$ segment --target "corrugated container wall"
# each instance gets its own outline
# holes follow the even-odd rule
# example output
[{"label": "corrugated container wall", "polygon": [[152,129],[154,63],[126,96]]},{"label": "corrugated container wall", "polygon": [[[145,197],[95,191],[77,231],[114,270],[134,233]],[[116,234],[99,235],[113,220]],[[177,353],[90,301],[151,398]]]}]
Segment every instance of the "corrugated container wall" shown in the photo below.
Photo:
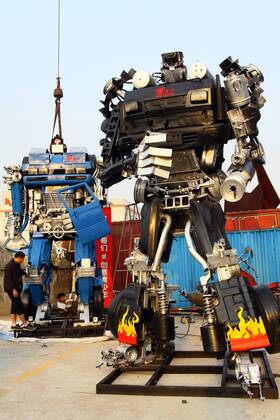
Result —
[{"label": "corrugated container wall", "polygon": [[226,222],[226,231],[238,231],[259,230],[280,228],[280,209],[262,209],[260,210],[256,210],[237,212],[231,212],[226,214],[227,221]]},{"label": "corrugated container wall", "polygon": [[124,264],[124,260],[128,257],[135,246],[136,241],[140,238],[140,221],[126,221],[125,223],[121,222],[113,222],[112,225],[113,249],[112,255],[113,261],[113,295],[127,286],[127,282],[129,283],[131,281],[131,277],[130,272],[127,276],[126,266]]},{"label": "corrugated container wall", "polygon": [[[248,262],[254,267],[258,274],[257,282],[260,284],[266,284],[276,281],[280,281],[280,229],[269,229],[265,230],[244,231],[228,232],[227,234],[233,248],[237,249],[240,256],[248,245],[253,250],[253,256]],[[168,263],[164,264],[164,270],[167,275],[168,282],[177,285],[183,290],[189,292],[194,291],[201,275],[203,274],[201,267],[190,255],[186,247],[184,236],[177,236],[173,242],[170,259]],[[174,293],[177,307],[186,306],[186,299],[180,296],[179,292]],[[242,268],[247,270],[255,277],[255,273],[242,265]]]},{"label": "corrugated container wall", "polygon": [[[226,226],[227,234],[233,248],[237,248],[238,256],[242,254],[245,248],[249,246],[253,252],[253,257],[248,261],[258,273],[257,281],[261,284],[266,284],[276,281],[280,281],[280,209],[271,209],[269,210],[264,210],[228,213]],[[170,259],[168,263],[164,265],[164,270],[167,275],[169,283],[179,286],[181,290],[194,291],[202,274],[202,270],[200,266],[190,255],[186,247],[184,236],[176,236],[172,248]],[[113,263],[115,271],[114,282],[114,290],[121,290],[126,284],[126,280],[131,280],[126,275],[123,263],[125,257],[128,256],[132,248],[135,244],[135,240],[140,237],[140,223],[138,222],[126,223],[124,227],[122,222],[117,223],[113,223]],[[178,292],[175,293],[176,307],[185,306],[187,302]],[[255,278],[255,273],[243,265],[241,268],[248,270]]]}]

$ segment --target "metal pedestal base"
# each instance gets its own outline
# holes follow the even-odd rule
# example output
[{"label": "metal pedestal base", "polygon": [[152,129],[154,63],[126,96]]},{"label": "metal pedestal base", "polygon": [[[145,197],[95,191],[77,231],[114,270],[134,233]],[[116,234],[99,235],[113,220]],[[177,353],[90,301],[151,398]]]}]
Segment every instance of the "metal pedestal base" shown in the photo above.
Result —
[{"label": "metal pedestal base", "polygon": [[[209,397],[249,398],[236,379],[234,371],[230,370],[227,363],[227,354],[222,360],[222,364],[218,365],[211,364],[207,365],[196,364],[192,365],[177,364],[173,364],[176,359],[196,359],[211,358],[217,360],[213,354],[208,354],[202,351],[175,351],[172,355],[165,358],[163,362],[153,364],[123,368],[117,368],[96,385],[96,394],[116,394],[158,396],[186,396]],[[271,370],[265,350],[251,351],[252,357],[261,365],[261,369],[263,382],[263,394],[266,399],[278,399],[278,389],[273,374]],[[180,375],[180,380],[185,375],[184,382],[188,381],[187,374],[196,375],[210,374],[221,375],[221,380],[220,384],[216,386],[202,385],[196,386],[190,385],[166,385],[160,384],[162,377],[169,374],[173,374]],[[133,379],[133,373],[138,373],[151,372],[151,376],[144,385],[135,385]],[[119,379],[122,374],[129,374],[130,380],[125,384],[120,384],[114,383]],[[252,388],[253,394],[253,398],[259,398],[259,388]]]},{"label": "metal pedestal base", "polygon": [[[105,319],[102,320],[100,325],[87,325],[83,326],[78,319],[68,318],[60,320],[59,319],[47,321],[41,324],[36,324],[36,329],[32,331],[25,331],[21,329],[14,330],[14,338],[25,337],[48,338],[52,337],[63,338],[69,337],[67,338],[95,337],[102,336],[105,332]],[[74,326],[74,322],[79,322],[81,326]]]}]

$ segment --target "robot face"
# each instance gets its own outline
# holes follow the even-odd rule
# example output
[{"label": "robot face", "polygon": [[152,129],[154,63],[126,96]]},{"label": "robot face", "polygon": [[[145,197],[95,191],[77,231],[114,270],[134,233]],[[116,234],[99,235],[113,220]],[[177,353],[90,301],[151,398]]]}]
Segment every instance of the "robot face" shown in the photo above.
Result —
[{"label": "robot face", "polygon": [[51,142],[50,150],[52,154],[63,154],[63,153],[65,150],[65,146],[63,143],[63,139],[59,136],[58,135],[54,137]]},{"label": "robot face", "polygon": [[162,69],[174,70],[179,67],[184,67],[183,57],[183,53],[181,52],[171,52],[169,53],[164,53],[160,56],[162,56]]},{"label": "robot face", "polygon": [[51,147],[51,153],[54,154],[63,154],[64,150],[64,148],[62,144],[53,144]]},{"label": "robot face", "polygon": [[162,53],[162,65],[161,72],[162,80],[167,83],[175,83],[181,81],[186,80],[187,76],[187,70],[184,65],[183,58],[183,52],[172,52],[168,53]]}]

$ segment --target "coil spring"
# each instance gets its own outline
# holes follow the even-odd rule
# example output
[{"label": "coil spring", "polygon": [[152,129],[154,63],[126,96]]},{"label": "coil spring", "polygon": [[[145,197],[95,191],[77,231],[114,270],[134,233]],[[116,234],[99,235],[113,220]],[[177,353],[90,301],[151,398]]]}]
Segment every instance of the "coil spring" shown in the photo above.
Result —
[{"label": "coil spring", "polygon": [[209,290],[208,288],[207,288],[203,290],[203,294],[204,312],[205,318],[209,319],[207,320],[212,320],[214,317],[214,309],[213,296]]},{"label": "coil spring", "polygon": [[13,214],[9,214],[7,218],[5,228],[4,227],[5,232],[10,232],[11,229],[14,228],[15,224],[15,218]]},{"label": "coil spring", "polygon": [[161,314],[166,314],[166,313],[168,309],[168,304],[167,295],[165,287],[162,287],[157,290],[158,298],[158,307],[160,311]]}]

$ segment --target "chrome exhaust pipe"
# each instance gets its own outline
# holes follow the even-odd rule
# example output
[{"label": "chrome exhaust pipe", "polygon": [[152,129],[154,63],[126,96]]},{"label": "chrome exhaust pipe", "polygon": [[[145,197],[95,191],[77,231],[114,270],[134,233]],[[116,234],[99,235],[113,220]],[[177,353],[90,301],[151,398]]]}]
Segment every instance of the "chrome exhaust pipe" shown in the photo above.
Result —
[{"label": "chrome exhaust pipe", "polygon": [[171,227],[172,221],[172,219],[170,215],[166,214],[162,214],[161,216],[161,220],[165,220],[165,224],[163,229],[162,232],[159,243],[154,260],[151,269],[154,272],[158,271],[160,267],[161,259],[166,245],[167,239],[168,234]]},{"label": "chrome exhaust pipe", "polygon": [[193,244],[193,243],[190,232],[191,228],[191,222],[189,219],[186,223],[185,228],[185,237],[187,246],[190,253],[198,262],[202,267],[205,272],[209,270],[208,265],[207,263],[196,250]]}]

